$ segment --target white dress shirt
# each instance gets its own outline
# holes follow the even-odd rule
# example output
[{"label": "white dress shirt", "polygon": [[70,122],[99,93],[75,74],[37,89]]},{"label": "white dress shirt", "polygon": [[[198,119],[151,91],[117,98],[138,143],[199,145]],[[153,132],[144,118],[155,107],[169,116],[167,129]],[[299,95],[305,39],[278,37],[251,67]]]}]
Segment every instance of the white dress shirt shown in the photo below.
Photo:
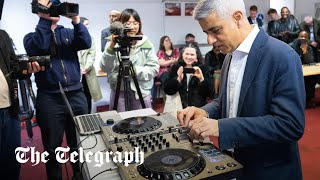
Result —
[{"label": "white dress shirt", "polygon": [[228,75],[227,86],[227,117],[232,118],[237,116],[238,107],[239,99],[242,83],[244,73],[246,65],[247,59],[249,53],[253,43],[258,33],[259,33],[259,29],[257,25],[253,25],[251,26],[255,26],[246,38],[238,47],[232,54],[232,58],[230,64]]}]

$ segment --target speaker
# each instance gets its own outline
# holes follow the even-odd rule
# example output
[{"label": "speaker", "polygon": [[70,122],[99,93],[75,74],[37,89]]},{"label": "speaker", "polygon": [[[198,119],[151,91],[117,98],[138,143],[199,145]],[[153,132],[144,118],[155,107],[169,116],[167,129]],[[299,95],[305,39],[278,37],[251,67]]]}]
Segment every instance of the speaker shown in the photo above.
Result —
[{"label": "speaker", "polygon": [[0,20],[1,20],[3,8],[4,2],[4,0],[0,0]]}]

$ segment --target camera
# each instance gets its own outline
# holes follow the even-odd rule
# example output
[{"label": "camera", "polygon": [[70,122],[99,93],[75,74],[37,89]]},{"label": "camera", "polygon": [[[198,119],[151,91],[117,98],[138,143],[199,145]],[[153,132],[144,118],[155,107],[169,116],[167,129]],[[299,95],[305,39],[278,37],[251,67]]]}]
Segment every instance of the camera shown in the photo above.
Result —
[{"label": "camera", "polygon": [[195,69],[193,68],[183,68],[183,72],[187,74],[194,74],[195,73]]},{"label": "camera", "polygon": [[128,33],[132,30],[129,28],[124,26],[121,22],[117,21],[114,21],[110,26],[110,30],[111,34],[119,36],[114,40],[119,44],[120,49],[127,49],[129,46],[130,48],[133,41],[142,40],[142,36],[128,36],[127,33]]},{"label": "camera", "polygon": [[29,56],[25,54],[20,54],[22,55],[17,55],[18,60],[20,68],[20,69],[25,70],[29,69],[28,68],[28,63],[31,62],[39,62],[37,63],[41,66],[45,66],[43,67],[48,68],[50,65],[50,55],[42,56]]},{"label": "camera", "polygon": [[142,40],[142,36],[127,36],[127,33],[131,31],[131,29],[126,27],[122,30],[124,31],[116,38],[116,42],[118,43],[120,47],[131,47],[132,40],[133,41]]},{"label": "camera", "polygon": [[32,13],[36,14],[40,12],[41,13],[50,14],[51,17],[59,17],[59,15],[61,15],[69,17],[77,16],[79,13],[79,5],[75,3],[71,3],[65,2],[62,3],[58,0],[51,0],[52,4],[49,8],[38,3],[38,0],[32,0],[32,4],[31,2],[32,8]]}]

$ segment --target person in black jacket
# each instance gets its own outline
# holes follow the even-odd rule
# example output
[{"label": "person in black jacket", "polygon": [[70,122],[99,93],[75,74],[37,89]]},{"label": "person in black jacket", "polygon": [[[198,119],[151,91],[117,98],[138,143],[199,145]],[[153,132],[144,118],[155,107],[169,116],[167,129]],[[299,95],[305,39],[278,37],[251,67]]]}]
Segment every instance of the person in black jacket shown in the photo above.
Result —
[{"label": "person in black jacket", "polygon": [[[204,75],[206,70],[202,64],[198,60],[197,56],[196,47],[190,44],[182,49],[178,63],[172,66],[169,72],[169,78],[165,81],[164,86],[164,90],[166,94],[171,95],[176,94],[174,93],[179,92],[182,103],[183,108],[188,106],[192,106],[201,107],[207,103],[207,97],[209,97],[209,91],[208,84],[207,80]],[[191,69],[195,71],[191,73],[186,72],[186,71]]]},{"label": "person in black jacket", "polygon": [[[210,91],[211,92],[210,95],[211,98],[215,98],[218,96],[220,79],[220,70],[222,66],[225,56],[225,55],[221,53],[218,49],[213,46],[213,49],[206,54],[205,59],[205,65],[207,69],[207,74],[204,76],[208,77],[208,83]],[[213,81],[211,80],[213,77]]]},{"label": "person in black jacket", "polygon": [[[307,31],[301,31],[298,38],[297,38],[290,44],[293,49],[297,52],[301,59],[302,64],[309,64],[315,62],[315,58],[314,56],[312,43],[309,39],[309,35]],[[304,79],[305,83],[306,99],[306,106],[307,108],[316,106],[315,105],[314,99],[315,95],[315,91],[316,77],[314,76],[305,76]]]},{"label": "person in black jacket", "polygon": [[274,22],[273,26],[274,27],[269,30],[271,30],[270,35],[288,44],[292,42],[295,38],[297,38],[300,31],[300,27],[298,22],[296,18],[292,15],[287,7],[283,7],[282,9],[281,7],[281,18]]},{"label": "person in black jacket", "polygon": [[15,149],[21,145],[20,128],[18,118],[19,107],[18,90],[17,79],[24,79],[28,77],[24,71],[28,71],[28,73],[37,72],[41,69],[38,63],[34,62],[32,64],[28,63],[29,67],[19,67],[18,61],[13,49],[11,40],[7,33],[3,30],[0,30],[0,98],[0,163],[0,169],[2,170],[0,174],[0,179],[18,180],[20,173],[20,165],[17,161],[15,155]]}]

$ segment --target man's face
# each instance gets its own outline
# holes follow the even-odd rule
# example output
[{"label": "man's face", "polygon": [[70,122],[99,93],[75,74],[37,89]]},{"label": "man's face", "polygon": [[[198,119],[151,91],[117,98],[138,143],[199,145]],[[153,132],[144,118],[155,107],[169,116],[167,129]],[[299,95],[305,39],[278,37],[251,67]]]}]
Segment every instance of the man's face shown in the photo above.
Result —
[{"label": "man's face", "polygon": [[[225,54],[228,53],[233,52],[238,46],[241,42],[241,39],[240,28],[239,28],[242,23],[242,19],[243,17],[241,12],[237,12],[236,12],[230,17],[224,18],[224,19],[217,16],[216,13],[212,13],[208,16],[205,18],[200,20],[199,23],[204,32],[207,34],[207,38],[208,44],[213,45],[214,45],[217,50],[220,51]],[[240,19],[239,21],[239,13],[240,13]]]},{"label": "man's face", "polygon": [[255,19],[257,15],[257,11],[250,11],[250,17],[253,19]]},{"label": "man's face", "polygon": [[109,15],[109,19],[110,25],[112,23],[119,17],[119,13],[111,11]]},{"label": "man's face", "polygon": [[190,43],[194,43],[195,42],[195,38],[191,37],[187,37],[189,38],[186,38],[186,42]]},{"label": "man's face", "polygon": [[271,13],[270,15],[269,13],[270,20],[275,21],[277,18],[277,14],[275,13]]},{"label": "man's face", "polygon": [[283,19],[287,19],[289,16],[289,10],[285,8],[284,7],[281,11],[281,16]]}]

